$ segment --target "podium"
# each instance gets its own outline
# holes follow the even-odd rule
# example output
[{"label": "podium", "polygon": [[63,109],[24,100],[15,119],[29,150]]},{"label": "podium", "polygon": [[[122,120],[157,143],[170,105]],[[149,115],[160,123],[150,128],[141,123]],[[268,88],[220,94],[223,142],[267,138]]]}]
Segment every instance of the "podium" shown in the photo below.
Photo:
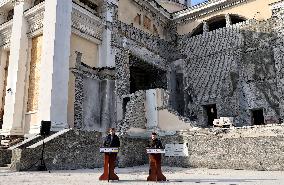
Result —
[{"label": "podium", "polygon": [[162,174],[161,167],[161,154],[164,153],[165,153],[165,149],[149,149],[151,148],[147,149],[146,150],[148,155],[149,153],[149,165],[150,163],[149,176],[147,177],[147,181],[166,181],[166,177]]},{"label": "podium", "polygon": [[118,152],[118,148],[111,148],[104,147],[100,148],[100,153],[104,153],[104,170],[103,174],[99,177],[99,180],[119,180],[119,177],[114,173],[115,163],[116,157]]}]

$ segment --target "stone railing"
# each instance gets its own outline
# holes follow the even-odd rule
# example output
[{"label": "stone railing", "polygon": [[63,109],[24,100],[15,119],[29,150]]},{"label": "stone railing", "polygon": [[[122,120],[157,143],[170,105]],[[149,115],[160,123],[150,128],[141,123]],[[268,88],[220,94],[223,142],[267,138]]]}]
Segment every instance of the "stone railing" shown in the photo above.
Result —
[{"label": "stone railing", "polygon": [[94,38],[100,40],[102,40],[102,36],[103,30],[105,24],[100,17],[99,17],[87,10],[75,3],[73,3],[72,18],[72,31],[86,38],[87,37],[91,37],[90,39]]},{"label": "stone railing", "polygon": [[148,33],[144,32],[143,31],[132,26],[124,23],[120,21],[116,20],[117,21],[113,22],[113,29],[118,32],[117,33],[137,42],[141,45],[145,47],[151,51],[156,52],[156,53],[159,52],[159,44],[161,39],[158,37]]},{"label": "stone railing", "polygon": [[29,37],[32,37],[39,34],[42,34],[43,30],[43,23],[45,7],[45,2],[43,2],[35,6],[24,12],[24,15],[27,20],[28,24],[29,24],[28,33],[27,33]]},{"label": "stone railing", "polygon": [[9,47],[10,41],[12,30],[13,20],[11,20],[1,25],[0,26],[0,46],[3,47]]}]

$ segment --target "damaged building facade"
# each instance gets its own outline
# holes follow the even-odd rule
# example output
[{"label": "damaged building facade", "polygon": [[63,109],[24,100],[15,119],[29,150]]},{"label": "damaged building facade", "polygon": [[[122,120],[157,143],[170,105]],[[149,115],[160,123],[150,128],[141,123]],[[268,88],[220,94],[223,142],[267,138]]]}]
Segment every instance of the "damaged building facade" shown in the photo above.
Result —
[{"label": "damaged building facade", "polygon": [[83,130],[105,132],[108,127],[117,127],[120,132],[146,132],[150,130],[173,131],[195,127],[212,127],[214,119],[222,117],[233,117],[233,124],[237,127],[251,125],[274,124],[281,123],[283,116],[283,95],[282,54],[283,48],[282,21],[283,2],[276,0],[212,0],[192,7],[189,1],[177,1],[99,0],[44,0],[29,0],[13,1],[5,0],[0,3],[1,17],[0,33],[1,37],[1,83],[0,87],[1,115],[1,135],[20,136],[38,134],[42,120],[50,120],[52,124],[52,131],[58,131],[68,127]]}]

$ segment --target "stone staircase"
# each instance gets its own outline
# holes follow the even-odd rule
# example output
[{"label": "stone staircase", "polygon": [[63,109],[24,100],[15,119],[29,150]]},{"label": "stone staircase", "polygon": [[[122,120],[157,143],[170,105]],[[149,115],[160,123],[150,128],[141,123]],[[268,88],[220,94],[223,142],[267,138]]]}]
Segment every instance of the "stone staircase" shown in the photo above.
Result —
[{"label": "stone staircase", "polygon": [[1,138],[0,149],[8,149],[8,148],[17,144],[23,141],[24,139],[24,137],[20,136],[2,136]]}]

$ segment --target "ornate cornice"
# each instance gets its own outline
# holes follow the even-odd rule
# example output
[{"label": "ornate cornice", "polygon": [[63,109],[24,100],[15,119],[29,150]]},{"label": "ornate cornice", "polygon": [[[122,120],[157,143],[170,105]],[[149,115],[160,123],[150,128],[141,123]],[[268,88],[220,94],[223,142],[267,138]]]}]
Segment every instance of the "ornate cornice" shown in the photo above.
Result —
[{"label": "ornate cornice", "polygon": [[101,41],[102,39],[102,35],[104,26],[107,24],[103,22],[101,18],[95,15],[76,4],[74,3],[73,2],[72,19],[72,30],[73,28],[75,32],[80,33],[86,35],[83,37],[92,37]]},{"label": "ornate cornice", "polygon": [[13,20],[11,20],[1,25],[0,26],[0,46],[6,48],[8,48],[10,44],[10,40],[12,31]]},{"label": "ornate cornice", "polygon": [[28,32],[29,33],[27,33],[29,37],[33,37],[37,35],[42,34],[43,30],[43,23],[45,7],[45,3],[43,2],[35,6],[24,12],[24,15],[29,25]]},{"label": "ornate cornice", "polygon": [[198,18],[212,13],[218,11],[234,6],[239,5],[239,4],[248,2],[250,0],[213,0],[208,2],[202,3],[200,4],[178,12],[173,13],[172,15],[173,19],[177,24],[181,24],[186,23],[190,21]]},{"label": "ornate cornice", "polygon": [[186,5],[179,2],[180,1],[176,2],[176,0],[157,0],[157,2],[164,3],[166,3],[178,6],[184,9],[188,7]]}]

